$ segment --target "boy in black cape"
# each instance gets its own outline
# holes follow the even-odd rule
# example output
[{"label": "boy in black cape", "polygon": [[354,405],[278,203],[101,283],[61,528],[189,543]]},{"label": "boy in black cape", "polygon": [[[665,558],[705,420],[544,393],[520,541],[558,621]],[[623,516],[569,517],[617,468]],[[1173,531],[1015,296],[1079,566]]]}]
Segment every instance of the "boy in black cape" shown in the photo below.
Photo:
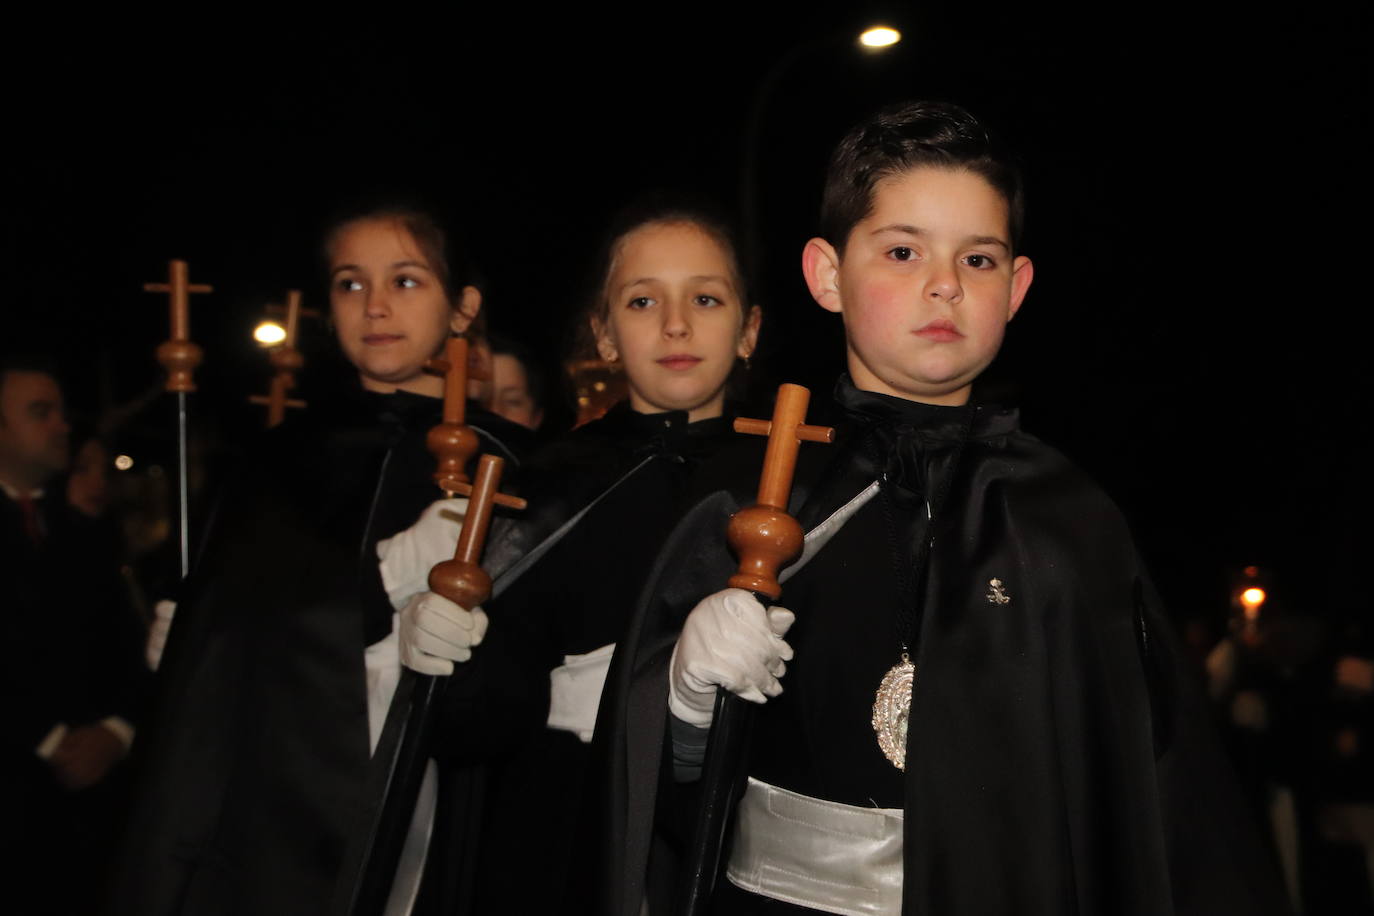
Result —
[{"label": "boy in black cape", "polygon": [[688,514],[663,551],[609,679],[597,732],[606,780],[599,810],[606,841],[591,875],[593,912],[622,916],[671,911],[671,863],[684,849],[672,812],[698,778],[717,685],[762,704],[746,765],[749,781],[726,838],[726,864],[712,903],[715,913],[990,914],[1282,912],[1283,899],[1169,637],[1162,609],[1115,504],[1057,452],[1020,430],[1015,412],[969,402],[972,382],[991,361],[1032,280],[1032,264],[1016,251],[1022,215],[1020,175],[980,122],[953,105],[914,103],[883,111],[845,136],[830,163],[819,237],[806,244],[802,266],[813,298],[845,320],[849,373],[808,421],[836,427],[835,445],[803,447],[790,509],[809,536],[804,558],[784,573],[784,609],[763,607],[746,592],[720,589],[736,565],[723,540],[727,516],[751,499],[753,480],[713,495]]}]

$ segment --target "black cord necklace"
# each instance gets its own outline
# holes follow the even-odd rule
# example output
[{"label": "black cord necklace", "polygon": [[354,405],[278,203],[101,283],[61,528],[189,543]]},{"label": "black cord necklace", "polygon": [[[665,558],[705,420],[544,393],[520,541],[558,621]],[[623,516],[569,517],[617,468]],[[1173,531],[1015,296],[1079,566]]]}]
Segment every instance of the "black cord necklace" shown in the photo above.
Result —
[{"label": "black cord necklace", "polygon": [[[924,608],[924,598],[931,554],[946,502],[958,473],[964,449],[969,439],[977,408],[970,403],[948,467],[932,499],[930,492],[930,463],[917,451],[917,432],[910,428],[901,430],[889,458],[910,459],[907,473],[918,477],[921,492],[926,500],[927,523],[913,555],[904,550],[893,487],[898,483],[892,479],[892,460],[888,461],[880,489],[899,590],[899,597],[895,623],[901,652],[900,661],[885,674],[876,692],[872,721],[880,749],[893,766],[904,772],[909,713],[916,668],[910,658],[915,650]],[[876,447],[870,438],[870,448]]]}]

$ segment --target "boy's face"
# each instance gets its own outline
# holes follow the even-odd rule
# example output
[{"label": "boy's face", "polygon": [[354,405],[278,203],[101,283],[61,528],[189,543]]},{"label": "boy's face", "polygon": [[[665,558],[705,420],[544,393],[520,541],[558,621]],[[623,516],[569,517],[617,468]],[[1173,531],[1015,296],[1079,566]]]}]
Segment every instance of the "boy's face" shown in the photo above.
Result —
[{"label": "boy's face", "polygon": [[826,240],[812,238],[803,253],[803,267],[811,293],[824,308],[842,314],[846,331],[849,371],[858,388],[934,404],[959,405],[967,401],[972,382],[997,354],[1007,324],[1020,306],[1034,274],[1028,257],[1011,257],[1007,202],[983,177],[965,170],[921,166],[877,183],[871,214],[851,230],[842,259]]}]

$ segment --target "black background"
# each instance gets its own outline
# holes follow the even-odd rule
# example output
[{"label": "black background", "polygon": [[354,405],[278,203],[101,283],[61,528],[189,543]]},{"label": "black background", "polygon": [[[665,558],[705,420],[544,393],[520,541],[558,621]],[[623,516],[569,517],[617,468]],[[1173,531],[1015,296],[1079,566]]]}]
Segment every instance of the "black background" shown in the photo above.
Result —
[{"label": "black background", "polygon": [[[58,353],[73,404],[88,414],[144,393],[161,378],[151,351],[167,335],[165,298],[140,291],[179,256],[215,294],[193,299],[192,333],[205,349],[197,423],[217,429],[220,446],[261,422],[241,399],[266,387],[267,363],[248,337],[264,306],[294,285],[321,306],[315,256],[320,219],[342,198],[378,186],[418,191],[462,226],[484,272],[492,324],[558,358],[600,230],[614,207],[649,185],[687,185],[734,199],[747,127],[757,131],[766,342],[758,386],[784,379],[824,386],[843,362],[839,321],[813,305],[800,281],[799,249],[812,230],[826,154],[847,126],[883,102],[929,96],[960,102],[991,121],[1023,152],[1030,186],[1026,252],[1036,260],[1036,283],[988,380],[1022,406],[1026,427],[1074,456],[1124,504],[1170,600],[1181,613],[1225,616],[1233,575],[1250,562],[1269,569],[1278,603],[1294,613],[1345,614],[1368,607],[1369,449],[1363,445],[1369,373],[1364,331],[1368,306],[1368,32],[1362,13],[1301,3],[1263,16],[1250,7],[1235,15],[1143,5],[1077,13],[930,5],[862,8],[655,6],[624,14],[506,4],[502,9],[325,8],[310,23],[239,9],[188,8],[185,20],[15,23],[6,42],[5,326],[12,346]],[[125,437],[156,456],[171,434],[157,405],[140,413]],[[905,41],[882,54],[865,54],[852,42],[860,27],[880,18],[904,30]],[[302,344],[319,389],[333,347],[322,325],[306,325]]]}]

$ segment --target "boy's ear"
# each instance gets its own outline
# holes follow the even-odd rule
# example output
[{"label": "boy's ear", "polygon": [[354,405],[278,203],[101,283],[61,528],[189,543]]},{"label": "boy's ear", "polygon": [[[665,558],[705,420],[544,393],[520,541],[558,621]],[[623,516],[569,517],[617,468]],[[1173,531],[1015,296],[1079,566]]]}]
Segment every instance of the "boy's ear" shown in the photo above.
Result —
[{"label": "boy's ear", "polygon": [[757,346],[757,340],[761,324],[762,314],[761,306],[754,305],[750,307],[741,330],[739,342],[737,346],[737,353],[740,358],[747,359],[753,353]]},{"label": "boy's ear", "polygon": [[450,321],[450,328],[453,333],[460,335],[465,332],[480,312],[482,301],[481,291],[473,286],[465,286],[462,290],[456,307],[453,311]]},{"label": "boy's ear", "polygon": [[1009,305],[1008,322],[1014,316],[1021,306],[1033,279],[1033,264],[1027,256],[1017,256],[1013,263],[1011,294]]},{"label": "boy's ear", "polygon": [[838,313],[842,311],[842,304],[839,286],[839,270],[840,258],[837,252],[829,242],[821,238],[811,238],[803,248],[802,263],[803,273],[810,292],[820,306],[830,311]]}]

